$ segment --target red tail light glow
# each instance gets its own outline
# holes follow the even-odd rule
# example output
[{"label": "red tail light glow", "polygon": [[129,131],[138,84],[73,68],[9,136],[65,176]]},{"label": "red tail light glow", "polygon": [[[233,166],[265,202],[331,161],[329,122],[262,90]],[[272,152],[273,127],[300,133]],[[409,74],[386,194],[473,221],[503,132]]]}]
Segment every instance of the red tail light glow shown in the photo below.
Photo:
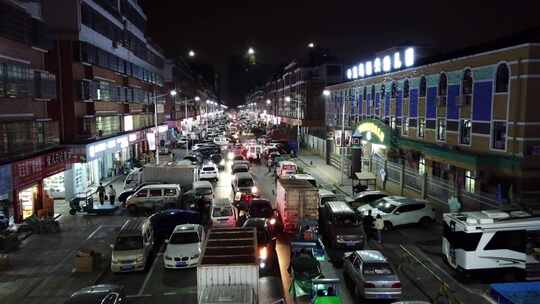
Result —
[{"label": "red tail light glow", "polygon": [[365,283],[364,286],[364,288],[375,288],[375,284],[371,283]]},{"label": "red tail light glow", "polygon": [[401,283],[399,282],[395,283],[393,283],[391,287],[394,288],[401,288]]}]

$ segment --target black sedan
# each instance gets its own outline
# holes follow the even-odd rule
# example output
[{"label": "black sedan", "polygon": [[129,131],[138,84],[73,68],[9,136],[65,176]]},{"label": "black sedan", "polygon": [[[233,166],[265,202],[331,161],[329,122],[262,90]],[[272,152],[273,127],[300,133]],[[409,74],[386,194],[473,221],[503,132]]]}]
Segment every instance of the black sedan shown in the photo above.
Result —
[{"label": "black sedan", "polygon": [[101,285],[96,285],[83,288],[79,290],[72,294],[65,304],[99,304],[103,303],[112,304],[123,304],[128,303],[123,286],[108,284],[103,284]]}]

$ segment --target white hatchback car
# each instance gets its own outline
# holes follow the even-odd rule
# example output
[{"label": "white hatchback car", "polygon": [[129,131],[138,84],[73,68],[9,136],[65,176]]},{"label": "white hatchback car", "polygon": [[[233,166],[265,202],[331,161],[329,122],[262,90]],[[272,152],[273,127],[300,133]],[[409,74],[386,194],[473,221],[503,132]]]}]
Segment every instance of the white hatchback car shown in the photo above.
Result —
[{"label": "white hatchback car", "polygon": [[166,248],[163,256],[165,268],[175,269],[196,267],[201,253],[202,246],[205,236],[205,232],[203,226],[196,224],[184,224],[176,226],[173,232],[168,240],[166,240]]},{"label": "white hatchback car", "polygon": [[213,204],[212,207],[210,217],[211,215],[211,224],[213,228],[232,227],[236,227],[236,217],[234,213],[234,209],[230,203],[221,203],[219,204]]},{"label": "white hatchback car", "polygon": [[202,180],[213,180],[217,181],[218,179],[218,173],[219,171],[216,165],[212,163],[207,163],[203,165],[202,166],[199,172],[199,179]]},{"label": "white hatchback car", "polygon": [[425,200],[410,198],[399,196],[388,196],[379,199],[367,204],[360,206],[357,210],[363,215],[367,214],[370,209],[374,218],[379,214],[380,214],[384,220],[386,229],[391,229],[396,226],[408,224],[418,224],[427,225],[435,220],[436,217],[434,208]]}]

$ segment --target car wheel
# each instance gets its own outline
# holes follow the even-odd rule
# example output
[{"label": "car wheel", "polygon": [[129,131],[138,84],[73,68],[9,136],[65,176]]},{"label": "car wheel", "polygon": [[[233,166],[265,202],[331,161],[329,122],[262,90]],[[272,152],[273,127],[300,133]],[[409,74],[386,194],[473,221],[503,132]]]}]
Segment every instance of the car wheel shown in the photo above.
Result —
[{"label": "car wheel", "polygon": [[389,231],[394,229],[394,225],[389,221],[385,221],[384,224],[384,230],[385,230]]},{"label": "car wheel", "polygon": [[420,219],[419,224],[425,227],[429,226],[432,222],[433,220],[429,217],[425,216]]}]

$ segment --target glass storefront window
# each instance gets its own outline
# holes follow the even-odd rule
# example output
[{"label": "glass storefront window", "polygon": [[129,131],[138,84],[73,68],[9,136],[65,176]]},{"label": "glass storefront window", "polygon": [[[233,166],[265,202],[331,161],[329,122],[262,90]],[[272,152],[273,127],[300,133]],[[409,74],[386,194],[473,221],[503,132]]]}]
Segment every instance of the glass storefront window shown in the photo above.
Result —
[{"label": "glass storefront window", "polygon": [[38,188],[36,184],[32,186],[24,189],[18,193],[19,201],[23,220],[33,215],[34,213],[34,205],[37,198]]},{"label": "glass storefront window", "polygon": [[426,162],[424,157],[422,156],[420,156],[419,161],[418,171],[420,175],[421,175],[425,174],[426,170]]},{"label": "glass storefront window", "polygon": [[468,193],[473,193],[475,192],[475,188],[476,178],[474,172],[469,170],[466,170],[465,173],[465,191],[470,192]]}]

